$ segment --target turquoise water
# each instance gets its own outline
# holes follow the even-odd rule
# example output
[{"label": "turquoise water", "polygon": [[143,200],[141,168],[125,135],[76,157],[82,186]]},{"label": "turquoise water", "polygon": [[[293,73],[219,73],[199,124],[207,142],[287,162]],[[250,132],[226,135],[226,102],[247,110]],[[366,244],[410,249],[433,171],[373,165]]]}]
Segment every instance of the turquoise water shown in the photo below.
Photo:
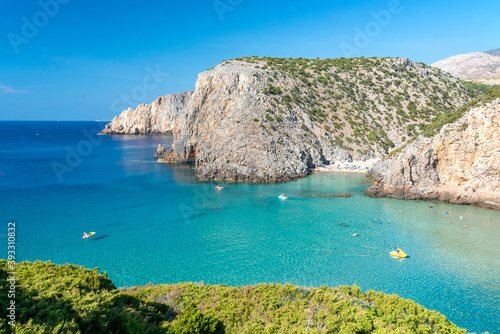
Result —
[{"label": "turquoise water", "polygon": [[[364,291],[371,289],[412,299],[428,308],[443,313],[453,322],[472,331],[500,332],[500,212],[465,206],[433,203],[437,214],[432,214],[428,202],[363,197],[364,190],[373,183],[363,175],[318,173],[286,184],[261,185],[238,183],[222,183],[224,190],[214,190],[215,182],[198,182],[191,167],[157,164],[152,156],[158,143],[168,144],[173,138],[165,136],[143,137],[139,136],[87,137],[80,131],[87,129],[94,133],[103,126],[94,122],[0,122],[0,201],[0,212],[6,227],[0,231],[0,243],[6,245],[7,221],[16,221],[17,260],[50,260],[56,263],[73,263],[106,271],[117,286],[192,281],[214,284],[243,285],[265,282],[290,283],[307,286],[358,284]],[[387,253],[400,247],[411,256],[406,259],[393,259]],[[72,149],[86,154],[73,161],[70,168],[65,160]],[[69,170],[58,177],[53,167],[54,162],[67,166]],[[84,231],[96,231],[96,237],[85,241],[80,239]],[[352,198],[330,198],[326,195],[342,192],[352,194]],[[283,202],[276,197],[283,192],[291,198]],[[3,246],[1,256],[5,259],[7,247]]]}]

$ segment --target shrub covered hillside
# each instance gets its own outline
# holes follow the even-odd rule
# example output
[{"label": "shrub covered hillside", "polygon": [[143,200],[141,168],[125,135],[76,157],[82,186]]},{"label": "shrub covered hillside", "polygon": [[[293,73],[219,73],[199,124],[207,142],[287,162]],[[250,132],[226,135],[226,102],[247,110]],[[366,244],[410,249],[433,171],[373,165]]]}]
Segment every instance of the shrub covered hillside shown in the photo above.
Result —
[{"label": "shrub covered hillside", "polygon": [[17,316],[15,328],[7,323],[7,306],[10,302],[6,293],[9,287],[6,260],[0,260],[1,307],[0,326],[1,333],[207,333],[466,333],[437,312],[430,311],[412,301],[374,291],[363,294],[357,286],[306,288],[289,285],[262,284],[254,286],[235,287],[186,283],[166,285],[150,285],[116,289],[105,273],[100,275],[97,269],[90,270],[74,265],[58,265],[48,262],[25,262],[17,264],[16,308]]},{"label": "shrub covered hillside", "polygon": [[[365,153],[372,151],[385,153],[395,146],[399,146],[418,134],[432,135],[439,131],[439,122],[445,116],[453,114],[457,108],[464,105],[481,92],[480,87],[461,81],[438,69],[403,58],[375,58],[304,59],[257,57],[240,57],[235,60],[253,64],[265,72],[253,75],[263,77],[267,82],[267,86],[262,93],[272,97],[274,102],[265,119],[276,126],[284,114],[293,113],[303,120],[303,126],[316,131],[325,132],[338,146]],[[222,66],[229,64],[234,60],[222,62]]]}]

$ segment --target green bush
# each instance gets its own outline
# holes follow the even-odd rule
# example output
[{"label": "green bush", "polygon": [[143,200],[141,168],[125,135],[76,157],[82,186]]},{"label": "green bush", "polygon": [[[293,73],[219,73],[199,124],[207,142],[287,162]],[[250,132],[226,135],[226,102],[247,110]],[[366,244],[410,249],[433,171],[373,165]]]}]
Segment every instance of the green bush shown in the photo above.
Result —
[{"label": "green bush", "polygon": [[268,86],[264,91],[265,94],[278,95],[282,93],[282,91],[281,87],[270,85],[272,84],[268,84]]},{"label": "green bush", "polygon": [[219,320],[212,318],[206,316],[200,312],[195,304],[191,303],[170,323],[165,322],[159,327],[165,330],[165,333],[174,334],[191,334],[195,333],[200,334],[219,334],[225,333],[223,323]]},{"label": "green bush", "polygon": [[[131,294],[118,292],[105,273],[99,274],[98,269],[89,270],[73,265],[58,266],[49,262],[44,263],[37,261],[33,263],[25,262],[17,264],[16,311],[18,315],[16,328],[9,326],[2,328],[6,334],[13,330],[18,333],[43,332],[52,333],[56,332],[105,333],[113,332],[118,333],[160,333],[157,327],[164,320],[168,306],[148,300],[142,300]],[[6,291],[7,283],[6,260],[0,260],[0,283],[2,291]],[[0,297],[1,311],[0,317],[6,320],[6,308],[9,301],[6,294],[2,293]]]}]

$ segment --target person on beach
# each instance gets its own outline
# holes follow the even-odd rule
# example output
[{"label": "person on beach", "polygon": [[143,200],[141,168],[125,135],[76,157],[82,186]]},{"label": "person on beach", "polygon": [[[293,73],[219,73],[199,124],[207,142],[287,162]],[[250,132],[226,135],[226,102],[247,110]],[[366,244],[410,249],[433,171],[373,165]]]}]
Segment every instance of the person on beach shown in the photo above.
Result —
[{"label": "person on beach", "polygon": [[451,225],[452,221],[452,220],[450,220],[449,222]]},{"label": "person on beach", "polygon": [[491,223],[492,219],[490,217],[488,221],[490,221]]},{"label": "person on beach", "polygon": [[463,225],[467,228],[469,227],[468,224]]}]

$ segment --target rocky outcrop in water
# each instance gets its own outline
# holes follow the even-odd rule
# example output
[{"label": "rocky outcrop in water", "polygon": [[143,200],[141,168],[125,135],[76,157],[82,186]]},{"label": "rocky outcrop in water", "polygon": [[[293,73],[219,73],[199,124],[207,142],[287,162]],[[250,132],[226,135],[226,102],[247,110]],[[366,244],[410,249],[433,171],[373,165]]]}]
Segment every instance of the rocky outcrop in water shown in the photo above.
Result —
[{"label": "rocky outcrop in water", "polygon": [[472,109],[456,122],[451,124],[445,125],[439,134],[432,138],[422,138],[408,145],[398,154],[394,157],[377,163],[374,167],[375,185],[367,190],[366,194],[377,197],[389,197],[409,199],[437,200],[459,204],[469,204],[487,208],[500,210],[500,98],[483,106]]},{"label": "rocky outcrop in water", "polygon": [[140,105],[136,110],[128,109],[106,126],[101,134],[174,134],[174,143],[170,149],[156,153],[159,162],[194,163],[197,175],[202,179],[235,180],[261,182],[280,182],[308,175],[314,165],[344,161],[360,160],[384,156],[391,148],[402,144],[409,137],[419,132],[415,122],[426,121],[431,110],[452,109],[469,101],[472,94],[454,78],[435,69],[403,58],[370,58],[321,60],[261,58],[252,57],[228,61],[200,74],[193,92],[164,96],[150,105]]},{"label": "rocky outcrop in water", "polygon": [[151,104],[141,104],[135,109],[129,108],[113,119],[111,123],[107,124],[105,128],[101,133],[106,135],[119,134],[151,135],[168,134],[172,134],[174,126],[174,121],[179,115],[184,108],[192,93],[192,92],[167,95],[159,98]]}]

